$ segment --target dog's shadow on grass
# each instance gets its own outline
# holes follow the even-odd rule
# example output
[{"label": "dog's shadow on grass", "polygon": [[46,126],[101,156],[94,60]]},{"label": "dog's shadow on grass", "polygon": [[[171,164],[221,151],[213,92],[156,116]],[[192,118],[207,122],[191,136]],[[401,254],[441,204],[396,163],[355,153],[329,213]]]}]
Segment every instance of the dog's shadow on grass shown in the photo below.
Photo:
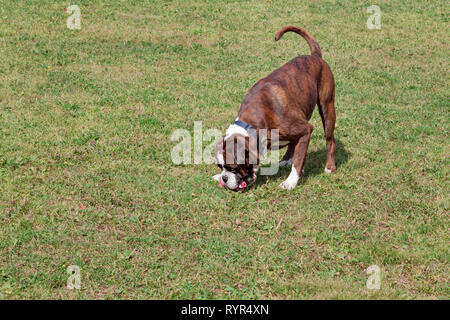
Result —
[{"label": "dog's shadow on grass", "polygon": [[[313,177],[322,174],[324,174],[324,170],[326,162],[326,148],[324,144],[322,147],[317,150],[308,152],[306,158],[306,162],[302,179]],[[254,187],[258,188],[259,187],[269,181],[273,179],[275,180],[281,177],[287,178],[291,170],[291,166],[290,165],[286,167],[280,167],[277,173],[273,175],[259,175],[255,183]],[[336,139],[336,143],[335,158],[337,170],[347,162],[351,155],[350,151],[347,151],[344,144],[338,139]],[[280,154],[284,155],[287,149],[285,148],[280,150]],[[270,165],[264,165],[261,167],[267,167]]]}]

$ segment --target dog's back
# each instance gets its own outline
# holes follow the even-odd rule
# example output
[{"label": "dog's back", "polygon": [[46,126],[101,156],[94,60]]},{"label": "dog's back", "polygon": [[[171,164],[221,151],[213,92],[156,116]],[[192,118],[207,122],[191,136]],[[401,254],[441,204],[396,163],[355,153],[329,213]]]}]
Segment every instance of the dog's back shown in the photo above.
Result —
[{"label": "dog's back", "polygon": [[302,36],[307,42],[311,50],[311,54],[297,57],[293,59],[274,71],[266,77],[257,82],[248,92],[245,96],[242,102],[239,114],[252,112],[253,109],[257,108],[262,109],[263,114],[271,114],[270,121],[267,125],[272,128],[280,128],[279,118],[297,119],[299,117],[292,117],[294,112],[301,113],[303,119],[308,120],[311,118],[315,105],[319,103],[319,93],[321,86],[327,86],[330,90],[334,92],[334,80],[330,69],[328,65],[322,58],[322,54],[318,43],[308,32],[301,28],[291,26],[287,26],[279,30],[274,38],[276,42],[287,32],[294,32]]}]

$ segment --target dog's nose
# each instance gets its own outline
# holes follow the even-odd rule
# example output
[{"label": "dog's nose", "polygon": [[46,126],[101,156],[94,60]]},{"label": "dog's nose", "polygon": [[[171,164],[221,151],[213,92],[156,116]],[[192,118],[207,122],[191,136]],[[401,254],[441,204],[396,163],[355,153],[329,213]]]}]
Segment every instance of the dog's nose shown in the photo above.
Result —
[{"label": "dog's nose", "polygon": [[224,176],[221,177],[223,182],[226,183],[228,179],[228,177],[224,175]]}]

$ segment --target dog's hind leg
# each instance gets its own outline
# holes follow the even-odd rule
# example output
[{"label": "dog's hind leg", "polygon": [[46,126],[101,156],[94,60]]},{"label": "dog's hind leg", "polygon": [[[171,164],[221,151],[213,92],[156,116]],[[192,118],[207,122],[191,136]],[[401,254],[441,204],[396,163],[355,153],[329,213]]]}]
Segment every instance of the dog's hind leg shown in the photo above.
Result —
[{"label": "dog's hind leg", "polygon": [[322,73],[321,87],[319,89],[319,95],[318,108],[322,120],[326,142],[326,163],[324,171],[327,173],[331,173],[336,171],[335,156],[335,151],[336,145],[334,136],[334,132],[336,117],[334,105],[334,100],[335,92],[333,76],[330,69],[325,63]]}]

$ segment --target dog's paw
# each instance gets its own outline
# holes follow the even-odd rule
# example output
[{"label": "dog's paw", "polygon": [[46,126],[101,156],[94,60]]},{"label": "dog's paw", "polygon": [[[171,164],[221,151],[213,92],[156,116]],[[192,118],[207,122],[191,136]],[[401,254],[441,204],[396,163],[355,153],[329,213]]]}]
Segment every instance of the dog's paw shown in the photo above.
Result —
[{"label": "dog's paw", "polygon": [[289,181],[289,179],[284,181],[278,186],[281,188],[287,190],[291,190],[296,187],[297,183],[292,182],[294,181]]},{"label": "dog's paw", "polygon": [[279,162],[279,166],[282,167],[287,167],[291,165],[292,165],[293,160],[291,159],[287,160],[283,160]]},{"label": "dog's paw", "polygon": [[217,174],[213,176],[213,179],[216,181],[220,181],[220,178],[221,174]]}]

